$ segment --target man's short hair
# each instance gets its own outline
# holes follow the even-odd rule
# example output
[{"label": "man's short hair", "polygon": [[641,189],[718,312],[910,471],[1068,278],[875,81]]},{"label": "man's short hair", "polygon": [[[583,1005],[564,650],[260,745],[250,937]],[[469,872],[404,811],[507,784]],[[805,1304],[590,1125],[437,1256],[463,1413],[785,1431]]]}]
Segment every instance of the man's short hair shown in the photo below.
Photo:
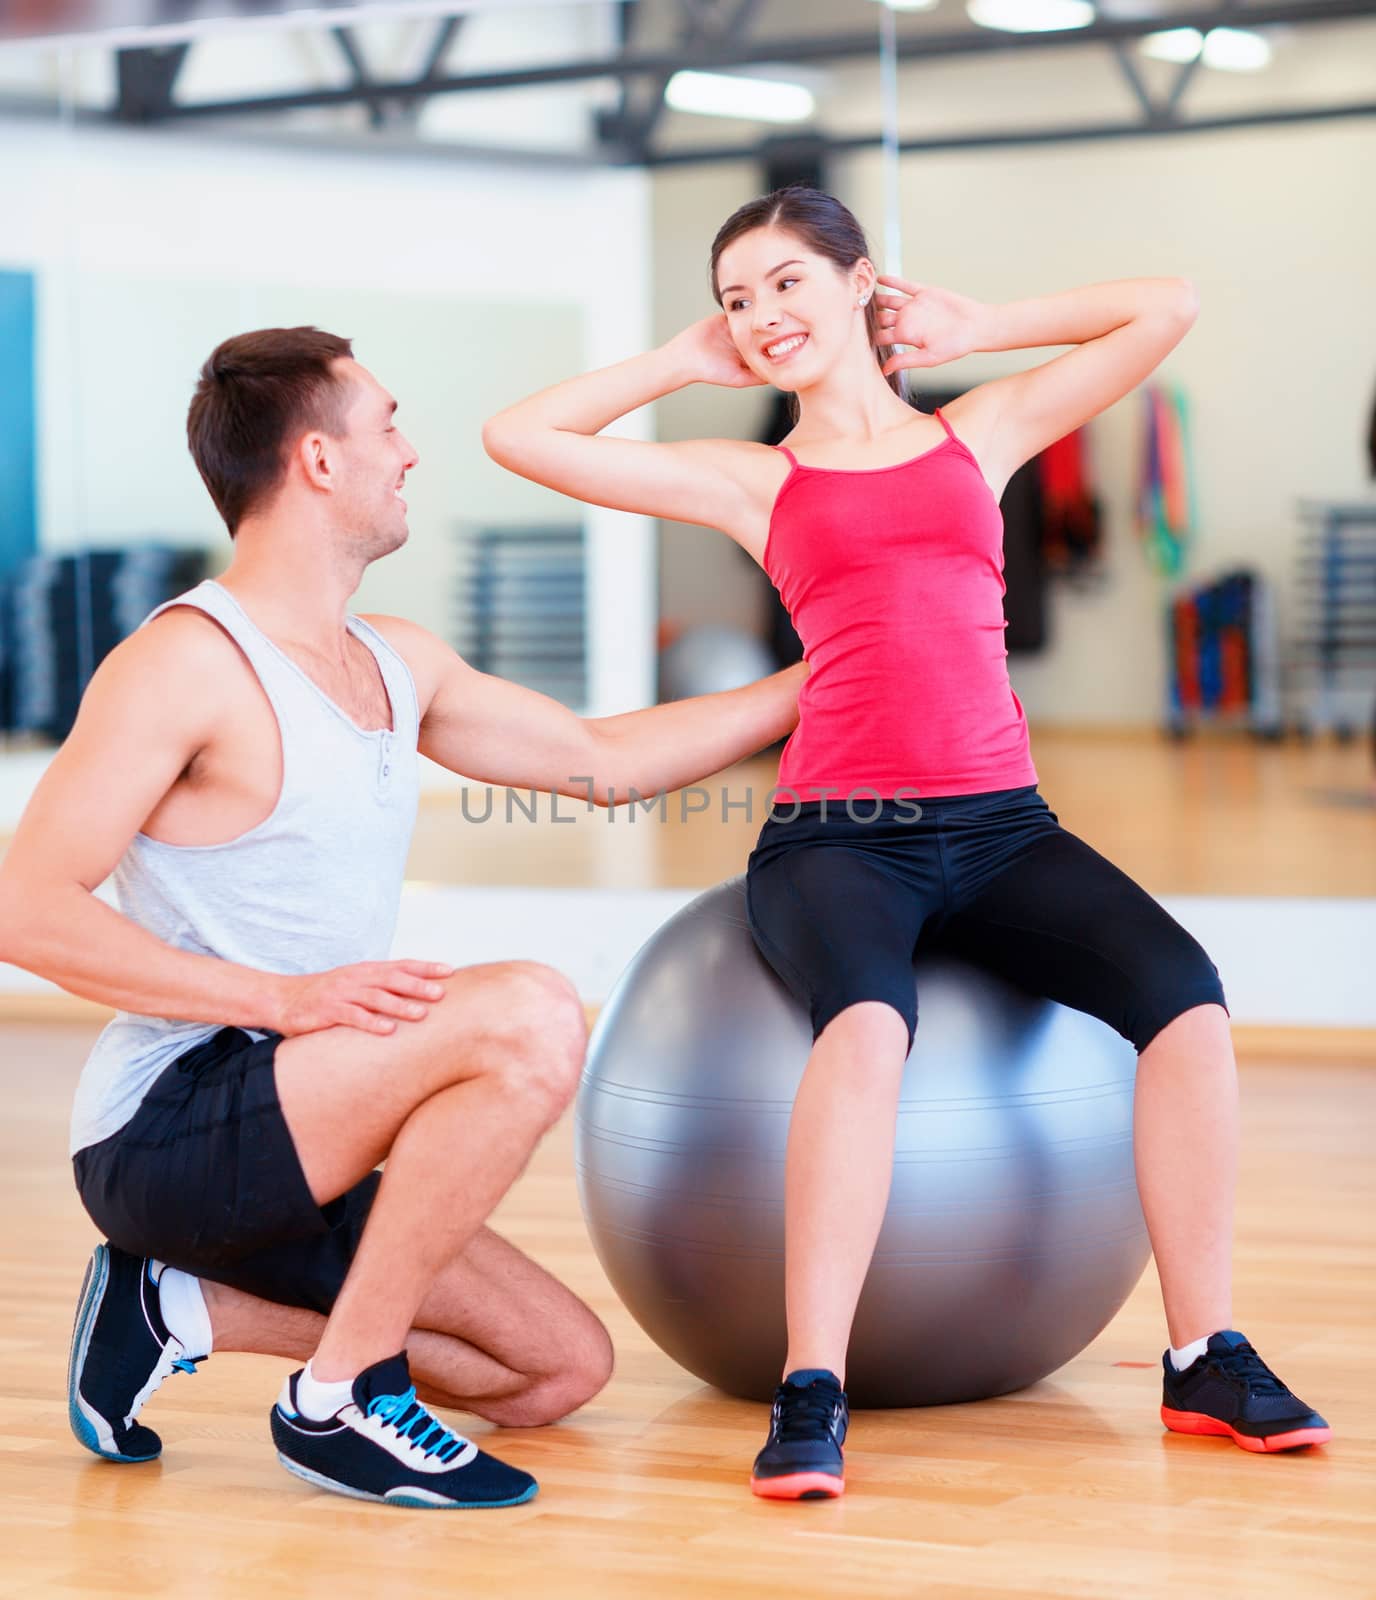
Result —
[{"label": "man's short hair", "polygon": [[331,364],[353,355],[351,341],[312,327],[262,329],[230,338],[217,347],[203,366],[188,413],[187,436],[191,455],[232,539],[244,517],[273,493],[283,478],[289,449],[302,433],[315,428],[338,436],[344,433],[348,391]]}]

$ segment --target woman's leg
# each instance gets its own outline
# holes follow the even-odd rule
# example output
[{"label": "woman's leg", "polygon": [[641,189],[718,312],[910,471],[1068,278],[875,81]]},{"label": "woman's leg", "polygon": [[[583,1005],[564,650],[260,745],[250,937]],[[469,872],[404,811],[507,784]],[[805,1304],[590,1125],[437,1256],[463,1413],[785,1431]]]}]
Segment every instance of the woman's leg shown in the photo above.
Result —
[{"label": "woman's leg", "polygon": [[872,828],[873,843],[856,823],[846,843],[801,845],[752,868],[748,881],[751,928],[761,951],[811,1015],[815,1041],[794,1103],[787,1147],[785,1198],[786,1296],[789,1344],[785,1373],[804,1368],[826,1368],[842,1379],[851,1324],[885,1211],[891,1181],[897,1108],[902,1075],[917,1019],[912,954],[925,919],[936,903],[940,880],[937,856],[915,829]]},{"label": "woman's leg", "polygon": [[1218,1004],[1203,1004],[1182,1013],[1164,1027],[1139,1055],[1134,1100],[1134,1146],[1138,1187],[1160,1279],[1171,1344],[1178,1349],[1215,1331],[1232,1328],[1231,1265],[1238,1140],[1238,1098],[1237,1077],[1227,1012]]},{"label": "woman's leg", "polygon": [[1236,1073],[1224,996],[1216,970],[1199,943],[1132,879],[1073,834],[1061,828],[1029,845],[945,922],[939,941],[960,955],[1003,974],[1023,987],[1099,1017],[1139,1048],[1134,1105],[1134,1147],[1139,1194],[1158,1266],[1171,1342],[1177,1347],[1231,1325],[1230,1264],[1238,1133]]},{"label": "woman's leg", "polygon": [[909,1045],[906,1021],[889,1004],[869,1001],[848,1006],[825,1027],[813,1046],[791,1117],[786,1166],[786,1293],[789,1345],[785,1373],[804,1368],[830,1369],[844,1383],[846,1351],[855,1309],[882,1222],[890,1188],[899,1090]]}]

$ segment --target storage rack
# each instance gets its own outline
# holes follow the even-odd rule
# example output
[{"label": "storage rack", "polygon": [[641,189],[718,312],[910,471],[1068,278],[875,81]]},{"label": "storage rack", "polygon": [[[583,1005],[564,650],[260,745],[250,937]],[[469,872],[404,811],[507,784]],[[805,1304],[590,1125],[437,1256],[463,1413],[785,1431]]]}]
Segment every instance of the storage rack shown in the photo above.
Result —
[{"label": "storage rack", "polygon": [[458,571],[453,618],[453,646],[476,668],[538,690],[576,709],[587,703],[585,541],[580,524],[524,527],[461,528],[458,533]]},{"label": "storage rack", "polygon": [[1294,614],[1286,644],[1287,689],[1301,735],[1330,731],[1340,740],[1347,741],[1372,719],[1376,703],[1376,498],[1363,501],[1300,500],[1298,512],[1305,527],[1299,540]]},{"label": "storage rack", "polygon": [[1201,584],[1183,586],[1174,592],[1167,607],[1167,731],[1180,739],[1204,723],[1247,728],[1257,737],[1276,738],[1282,733],[1275,607],[1270,587],[1259,572],[1242,568]]},{"label": "storage rack", "polygon": [[0,733],[32,735],[49,742],[62,742],[73,725],[82,695],[101,660],[160,604],[195,586],[205,574],[208,558],[203,550],[151,543],[111,549],[89,549],[30,557],[0,581]]}]

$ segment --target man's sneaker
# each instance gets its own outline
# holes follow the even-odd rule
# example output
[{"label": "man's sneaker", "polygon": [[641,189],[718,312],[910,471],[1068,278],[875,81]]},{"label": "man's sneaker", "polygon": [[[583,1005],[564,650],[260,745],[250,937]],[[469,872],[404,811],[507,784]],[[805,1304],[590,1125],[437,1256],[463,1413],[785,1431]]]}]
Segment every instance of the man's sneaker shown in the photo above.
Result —
[{"label": "man's sneaker", "polygon": [[791,1373],[776,1390],[768,1441],[755,1460],[751,1481],[752,1492],[761,1497],[786,1500],[833,1498],[844,1493],[844,1466],[842,1449],[848,1426],[848,1400],[833,1373],[810,1369]]},{"label": "man's sneaker", "polygon": [[351,1402],[326,1421],[314,1421],[300,1413],[297,1403],[298,1370],[287,1379],[269,1420],[279,1459],[287,1470],[318,1487],[356,1498],[419,1508],[469,1508],[514,1506],[534,1498],[538,1485],[532,1477],[489,1456],[470,1441],[445,1429],[417,1400],[404,1352],[366,1368],[354,1381]]},{"label": "man's sneaker", "polygon": [[155,1459],[163,1448],[158,1434],[135,1420],[146,1401],[172,1371],[194,1372],[197,1358],[187,1358],[182,1345],[169,1332],[161,1315],[157,1279],[161,1269],[153,1262],[104,1243],[96,1247],[87,1266],[74,1326],[68,1369],[69,1420],[78,1442],[105,1459],[136,1463]]},{"label": "man's sneaker", "polygon": [[1331,1428],[1275,1376],[1240,1332],[1228,1330],[1210,1335],[1206,1351],[1180,1373],[1174,1369],[1168,1350],[1163,1357],[1164,1372],[1161,1417],[1168,1429],[1189,1434],[1227,1436],[1244,1449],[1254,1452],[1276,1452],[1324,1442],[1331,1438]]}]

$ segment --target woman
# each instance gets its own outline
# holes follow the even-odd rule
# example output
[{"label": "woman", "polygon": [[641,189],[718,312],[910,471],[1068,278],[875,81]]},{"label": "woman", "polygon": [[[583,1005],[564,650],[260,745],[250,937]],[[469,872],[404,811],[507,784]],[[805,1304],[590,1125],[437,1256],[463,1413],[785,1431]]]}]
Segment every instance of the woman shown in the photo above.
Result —
[{"label": "woman", "polygon": [[[1238,1097],[1226,1004],[1216,969],[1195,940],[1131,879],[1061,826],[1038,793],[1022,709],[1008,682],[1003,639],[1000,494],[1018,466],[1134,390],[1181,340],[1196,316],[1193,286],[1179,278],[1120,281],[1000,306],[876,273],[855,217],[830,195],[794,187],[742,206],[721,228],[711,250],[712,291],[720,309],[655,350],[545,390],[491,419],[483,436],[489,455],[512,470],[586,502],[722,529],[764,567],[791,613],[811,667],[779,774],[788,804],[767,819],[749,863],[748,906],[758,948],[810,1011],[815,1041],[791,1116],[786,1175],[786,1291],[789,1349],[766,1443],[751,1473],[755,1493],[784,1500],[843,1492],[844,1368],[850,1326],[888,1198],[900,1078],[916,1025],[911,958],[922,929],[1022,985],[1102,1018],[1138,1047],[1134,1137],[1139,1189],[1161,1280],[1171,1347],[1163,1357],[1163,1421],[1181,1432],[1226,1434],[1249,1450],[1278,1450],[1328,1439],[1329,1427],[1283,1386],[1231,1324],[1230,1263]],[[795,425],[784,448],[718,438],[663,444],[597,437],[614,419],[694,381],[737,387],[773,384],[794,394]],[[970,352],[1065,344],[1079,347],[1038,368],[980,385],[929,417],[901,398],[899,370],[940,365]]]}]

